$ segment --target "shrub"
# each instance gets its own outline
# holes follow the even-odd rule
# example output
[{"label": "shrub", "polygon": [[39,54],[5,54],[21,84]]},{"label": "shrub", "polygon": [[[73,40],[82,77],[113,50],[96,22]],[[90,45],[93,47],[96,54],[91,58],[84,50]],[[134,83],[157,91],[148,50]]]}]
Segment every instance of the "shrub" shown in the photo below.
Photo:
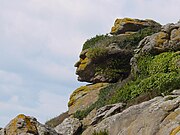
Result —
[{"label": "shrub", "polygon": [[167,73],[174,72],[179,73],[180,71],[180,69],[177,64],[177,61],[180,60],[180,55],[178,53],[174,52],[165,52],[158,55],[154,56],[153,55],[149,55],[143,56],[138,59],[138,66],[140,73],[139,71],[139,76],[137,76],[143,78],[145,77],[153,75],[159,73]]},{"label": "shrub", "polygon": [[118,36],[114,35],[115,36],[110,36],[106,34],[107,35],[95,35],[97,36],[90,38],[92,39],[88,39],[83,45],[83,49],[82,50],[88,49],[91,48],[100,47],[104,47],[108,46],[112,43],[116,43],[120,48],[127,48],[132,49],[136,47],[140,41],[141,40],[145,37],[153,34],[157,32],[158,32],[158,30],[154,28],[155,29],[148,27],[143,29],[142,29],[137,32],[136,32],[132,34],[123,35],[119,36],[118,34]]},{"label": "shrub", "polygon": [[53,128],[62,123],[64,120],[65,119],[69,117],[68,112],[67,112],[60,114],[60,115],[49,120],[45,123],[47,125]]},{"label": "shrub", "polygon": [[88,49],[94,47],[96,43],[103,40],[107,37],[109,36],[105,35],[96,35],[96,36],[92,38],[87,40],[83,45],[83,49],[82,50]]}]

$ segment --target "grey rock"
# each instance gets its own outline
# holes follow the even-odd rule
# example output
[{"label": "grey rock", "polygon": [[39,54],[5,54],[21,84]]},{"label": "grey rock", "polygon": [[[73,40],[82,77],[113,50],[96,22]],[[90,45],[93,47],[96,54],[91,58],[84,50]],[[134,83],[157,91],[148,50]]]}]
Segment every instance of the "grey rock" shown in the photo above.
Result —
[{"label": "grey rock", "polygon": [[77,134],[80,129],[82,125],[79,120],[75,118],[70,117],[68,118],[67,118],[59,125],[55,127],[56,132],[63,135],[79,135]]},{"label": "grey rock", "polygon": [[10,123],[4,128],[0,130],[0,135],[61,135],[59,134],[53,129],[38,122],[36,118],[28,116],[26,116],[22,114],[18,115],[17,117],[10,121]]},{"label": "grey rock", "polygon": [[173,90],[171,93],[174,95],[180,95],[180,89],[178,90]]},{"label": "grey rock", "polygon": [[140,104],[132,106],[128,108],[122,112],[106,118],[96,125],[90,127],[84,131],[82,135],[88,135],[93,133],[93,131],[97,131],[97,132],[106,130],[108,131],[110,135],[170,135],[173,131],[174,133],[178,127],[179,129],[180,123],[179,124],[180,116],[180,96],[174,96],[174,98],[170,98],[172,95],[164,97],[157,97],[149,101],[144,102]]},{"label": "grey rock", "polygon": [[125,103],[116,103],[118,104],[107,105],[97,110],[96,116],[92,119],[91,125],[97,124],[99,121],[113,115],[122,111],[125,105]]},{"label": "grey rock", "polygon": [[178,28],[178,26],[172,23],[169,23],[163,26],[162,27],[162,31],[167,33],[170,34],[170,32],[174,29]]},{"label": "grey rock", "polygon": [[[162,27],[161,31],[150,36],[145,37],[144,39],[140,41],[138,47],[137,45],[137,49],[134,50],[135,55],[131,58],[130,62],[131,68],[131,72],[134,74],[138,73],[138,70],[139,72],[137,61],[138,63],[138,58],[139,58],[144,55],[149,54],[157,55],[164,52],[172,51],[176,52],[180,51],[180,24],[178,23],[175,24],[171,23],[163,26]],[[180,65],[179,63],[176,64],[178,64]]]}]

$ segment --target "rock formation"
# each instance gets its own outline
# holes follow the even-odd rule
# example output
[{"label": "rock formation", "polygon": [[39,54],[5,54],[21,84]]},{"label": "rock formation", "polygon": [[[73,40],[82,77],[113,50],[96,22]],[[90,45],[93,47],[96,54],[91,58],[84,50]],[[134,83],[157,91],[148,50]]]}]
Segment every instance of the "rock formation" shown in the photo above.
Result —
[{"label": "rock formation", "polygon": [[36,118],[23,115],[24,114],[21,114],[19,115],[10,122],[5,128],[0,130],[0,135],[61,135],[59,134],[52,128],[46,126],[38,122]]},{"label": "rock formation", "polygon": [[94,134],[93,133],[94,131],[98,132],[107,130],[110,135],[171,135],[175,134],[180,133],[180,130],[176,130],[180,128],[180,95],[173,95],[171,96],[161,97],[157,97],[149,101],[144,102],[140,104],[132,106],[122,112],[112,116],[103,120],[94,127],[92,126],[85,130],[82,135]]},{"label": "rock formation", "polygon": [[172,23],[162,26],[158,23],[150,19],[143,20],[127,18],[117,19],[116,20],[111,30],[110,34],[102,35],[98,35],[86,41],[83,46],[79,61],[75,65],[79,81],[83,81],[91,83],[76,89],[71,95],[68,105],[69,108],[67,112],[49,121],[44,125],[39,123],[35,118],[23,115],[19,115],[14,119],[4,128],[0,130],[0,135],[82,135],[165,135],[180,135],[180,22],[174,24]]}]

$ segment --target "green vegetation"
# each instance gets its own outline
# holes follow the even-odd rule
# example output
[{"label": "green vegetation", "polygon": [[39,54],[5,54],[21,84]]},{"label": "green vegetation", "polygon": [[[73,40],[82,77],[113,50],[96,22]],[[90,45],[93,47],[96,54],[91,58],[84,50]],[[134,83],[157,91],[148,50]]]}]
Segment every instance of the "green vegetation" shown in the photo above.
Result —
[{"label": "green vegetation", "polygon": [[117,82],[119,79],[126,78],[130,72],[131,68],[129,64],[130,58],[133,56],[130,54],[128,55],[120,56],[116,55],[116,57],[111,56],[107,57],[105,61],[102,61],[100,65],[97,65],[96,70],[95,68],[96,74],[100,74],[100,75],[105,77],[106,78],[110,78],[108,79],[112,81],[110,82]]},{"label": "green vegetation", "polygon": [[173,72],[180,73],[180,69],[177,64],[177,60],[178,62],[180,59],[180,54],[176,52],[164,52],[166,53],[162,53],[158,55],[154,56],[151,55],[143,56],[138,60],[138,67],[140,72],[139,73],[138,77],[144,78],[144,77],[153,75],[159,73],[168,73]]},{"label": "green vegetation", "polygon": [[162,93],[166,94],[174,89],[180,88],[179,83],[180,85],[180,76],[174,72],[170,73],[162,73],[156,74],[144,79],[143,80],[139,79],[135,81],[133,81],[125,85],[123,88],[117,89],[116,94],[111,98],[110,103],[125,102],[130,102],[130,100],[135,98],[144,93],[150,92],[157,93],[154,95],[161,95],[161,93]]},{"label": "green vegetation", "polygon": [[100,91],[99,98],[95,103],[86,109],[82,111],[77,111],[78,117],[76,118],[82,119],[85,117],[95,108],[97,109],[108,104],[111,104],[120,102],[124,102],[128,104],[130,103],[134,104],[136,103],[133,103],[134,100],[142,95],[148,95],[151,99],[155,96],[163,94],[164,95],[168,94],[170,92],[175,89],[179,89],[180,87],[180,68],[179,66],[180,56],[179,52],[166,52],[155,56],[149,55],[144,56],[138,59],[138,64],[139,72],[136,76],[135,80],[132,80],[127,83],[122,84],[121,82],[112,84],[106,87]]},{"label": "green vegetation", "polygon": [[64,120],[65,119],[69,117],[68,112],[67,112],[60,114],[60,115],[49,120],[45,123],[47,125],[53,128],[62,123]]},{"label": "green vegetation", "polygon": [[87,55],[88,58],[94,59],[98,57],[103,57],[107,55],[108,51],[108,49],[106,48],[97,47],[95,48],[90,48]]},{"label": "green vegetation", "polygon": [[[153,35],[152,34],[157,32],[159,30],[155,29],[153,29],[148,27],[131,34],[129,34],[117,36],[101,35],[96,35],[96,36],[92,38],[87,40],[83,45],[83,50],[88,49],[96,48],[100,47],[102,49],[104,47],[108,46],[113,43],[117,44],[120,48],[125,48],[134,49],[131,47],[136,47],[140,41],[141,40],[145,37],[149,35]],[[92,49],[95,50],[97,49]]]},{"label": "green vegetation", "polygon": [[91,135],[108,135],[108,131],[104,130],[106,131],[98,131],[100,132],[94,131],[95,132]]},{"label": "green vegetation", "polygon": [[83,50],[91,48],[95,46],[95,44],[101,41],[102,41],[107,37],[109,36],[105,35],[96,35],[96,36],[92,38],[87,40],[83,45]]},{"label": "green vegetation", "polygon": [[165,93],[165,94],[173,90],[173,89],[177,89],[180,88],[179,83],[180,85],[180,69],[177,64],[177,62],[180,58],[180,57],[179,53],[170,52],[167,52],[154,56],[149,55],[141,57],[138,61],[138,65],[139,71],[138,75],[136,75],[136,79],[135,80],[128,83],[122,88],[120,88],[116,90],[116,94],[111,98],[110,103],[125,102],[127,102],[135,98],[144,93],[150,92],[157,93],[154,95],[160,95],[161,93]]}]

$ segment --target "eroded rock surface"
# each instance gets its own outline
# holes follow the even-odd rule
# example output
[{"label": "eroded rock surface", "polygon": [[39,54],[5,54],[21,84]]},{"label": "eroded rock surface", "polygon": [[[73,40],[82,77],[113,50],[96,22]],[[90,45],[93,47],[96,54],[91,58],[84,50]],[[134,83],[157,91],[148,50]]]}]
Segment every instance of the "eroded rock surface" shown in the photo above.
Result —
[{"label": "eroded rock surface", "polygon": [[58,133],[64,135],[78,135],[78,131],[80,130],[82,125],[79,120],[75,118],[70,117],[68,118],[67,118],[59,125],[55,127],[55,129],[57,132]]},{"label": "eroded rock surface", "polygon": [[96,84],[89,85],[85,86],[82,86],[74,91],[70,97],[70,100],[68,104],[69,108],[69,112],[67,113],[71,114],[75,113],[78,110],[82,110],[86,108],[97,101],[99,94],[100,90],[108,85],[107,83],[98,83]]},{"label": "eroded rock surface", "polygon": [[98,124],[93,127],[93,126],[88,128],[87,130],[83,132],[83,135],[89,135],[93,133],[93,131],[101,131],[108,130],[109,135],[174,135],[180,133],[180,128],[179,130],[180,122],[179,124],[180,118],[180,96],[176,95],[168,95],[170,96],[162,97],[157,97],[149,101],[144,102],[140,104],[132,106],[122,112],[115,115],[107,118],[103,120]]},{"label": "eroded rock surface", "polygon": [[92,125],[96,124],[101,120],[113,115],[120,112],[125,108],[123,107],[127,104],[123,103],[119,103],[115,104],[107,105],[97,110],[95,117],[92,119],[91,124]]},{"label": "eroded rock surface", "polygon": [[125,18],[121,19],[116,19],[114,25],[111,30],[111,34],[115,35],[122,34],[128,32],[135,32],[146,27],[157,27],[157,28],[161,26],[160,24],[152,20],[147,20],[149,19],[144,20],[134,19],[128,18]]}]

